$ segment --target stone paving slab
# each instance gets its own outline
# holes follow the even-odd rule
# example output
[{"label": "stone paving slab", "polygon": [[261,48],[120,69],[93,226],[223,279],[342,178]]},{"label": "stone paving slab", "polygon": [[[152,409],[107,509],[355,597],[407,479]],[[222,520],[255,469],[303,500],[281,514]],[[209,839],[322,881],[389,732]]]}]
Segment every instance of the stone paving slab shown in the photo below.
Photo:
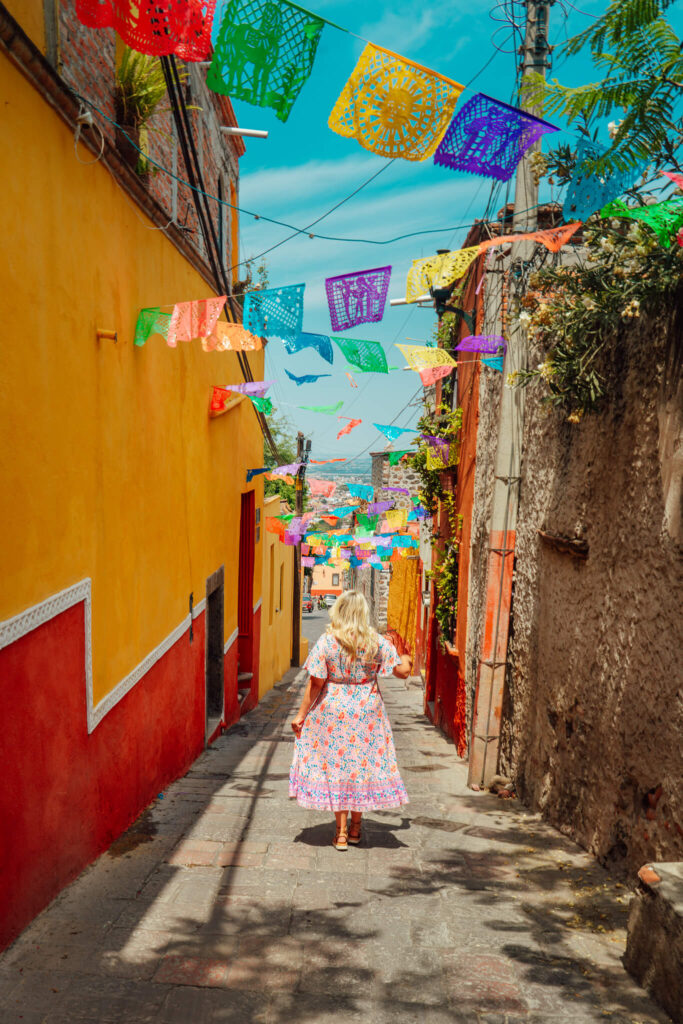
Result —
[{"label": "stone paving slab", "polygon": [[598,866],[591,857],[518,803],[467,790],[466,769],[449,741],[422,717],[422,692],[414,681],[385,680],[382,689],[394,727],[398,758],[412,802],[405,808],[367,814],[362,846],[342,854],[331,848],[332,815],[303,810],[288,800],[287,785],[294,740],[288,723],[299,702],[304,678],[290,674],[250,714],[206,751],[184,778],[174,783],[102,857],[69,886],[0,959],[0,1021],[4,1024],[327,1024],[596,1024],[665,1024],[668,1020],[622,968],[629,889]]}]

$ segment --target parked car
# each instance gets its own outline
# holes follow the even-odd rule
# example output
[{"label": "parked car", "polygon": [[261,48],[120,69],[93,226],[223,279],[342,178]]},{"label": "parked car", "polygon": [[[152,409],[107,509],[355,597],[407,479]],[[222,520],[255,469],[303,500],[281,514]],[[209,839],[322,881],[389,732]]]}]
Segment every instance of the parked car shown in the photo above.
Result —
[{"label": "parked car", "polygon": [[324,600],[326,607],[330,607],[336,602],[337,595],[329,594],[324,595]]},{"label": "parked car", "polygon": [[313,611],[313,601],[310,595],[303,595],[302,602],[302,611],[310,613]]}]

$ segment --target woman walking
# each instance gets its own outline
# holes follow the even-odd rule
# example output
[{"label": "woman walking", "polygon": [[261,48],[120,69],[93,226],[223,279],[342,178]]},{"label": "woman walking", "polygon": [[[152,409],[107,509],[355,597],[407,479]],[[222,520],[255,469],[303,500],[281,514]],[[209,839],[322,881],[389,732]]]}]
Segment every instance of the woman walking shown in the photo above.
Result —
[{"label": "woman walking", "polygon": [[341,851],[360,842],[362,811],[398,807],[409,801],[398,769],[391,729],[377,682],[378,674],[408,678],[412,661],[407,655],[399,656],[392,644],[370,628],[368,604],[362,593],[352,590],[342,593],[330,610],[330,625],[311,651],[305,664],[310,676],[301,705],[291,725],[296,736],[294,756],[290,772],[289,795],[306,808],[334,811],[336,821],[334,846]]}]

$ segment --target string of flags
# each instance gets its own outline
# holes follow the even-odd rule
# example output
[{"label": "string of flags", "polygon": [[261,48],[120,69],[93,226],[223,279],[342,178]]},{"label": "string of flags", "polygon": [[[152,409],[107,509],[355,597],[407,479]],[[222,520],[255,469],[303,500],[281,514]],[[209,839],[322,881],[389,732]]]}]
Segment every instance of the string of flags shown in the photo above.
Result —
[{"label": "string of flags", "polygon": [[[480,92],[460,103],[464,85],[372,42],[368,41],[328,117],[330,130],[385,158],[422,161],[432,157],[436,166],[508,182],[527,149],[558,126]],[[312,71],[326,20],[287,0],[227,0],[210,49],[216,0],[75,0],[78,19],[91,28],[113,28],[132,49],[158,56],[175,54],[187,61],[211,60],[206,83],[217,92],[271,110],[284,122]],[[343,273],[325,280],[331,335],[304,332],[304,283],[250,291],[243,297],[242,324],[220,319],[227,301],[226,295],[139,309],[133,341],[140,348],[157,335],[171,348],[198,340],[205,352],[246,352],[262,350],[265,339],[280,338],[288,355],[311,349],[332,366],[336,347],[354,372],[388,374],[391,370],[382,343],[343,334],[361,325],[381,322],[385,315],[392,265]],[[558,253],[591,214],[643,221],[656,235],[661,245],[670,246],[683,228],[683,196],[647,206],[630,207],[619,198],[642,175],[643,167],[597,176],[589,167],[607,151],[598,143],[583,136],[578,142],[576,167],[562,207],[566,223],[556,228],[491,238],[476,245],[412,261],[404,293],[408,303],[451,288],[477,259],[497,247],[525,239],[535,241]],[[273,403],[267,392],[274,380],[211,386],[209,416],[218,417],[233,407],[235,395],[248,399],[259,413],[272,415]],[[411,368],[427,387],[450,375],[459,364],[448,351],[425,345],[397,345]],[[475,323],[468,321],[471,334],[456,345],[456,352],[480,354],[483,366],[502,373],[507,345],[503,335],[477,335]],[[458,444],[423,434],[429,468],[444,468],[458,460]],[[346,421],[337,434],[337,441],[363,423],[362,419],[338,415],[345,402],[297,407]],[[246,476],[292,480],[301,466],[250,469]],[[394,528],[405,511],[388,508],[383,523],[361,524],[361,530]],[[285,374],[298,388],[332,376],[328,373],[295,374],[286,368]],[[392,443],[410,429],[374,422],[373,426]],[[334,482],[310,479],[312,494],[327,498],[335,494]],[[378,550],[372,544],[344,551],[350,564]],[[373,489],[353,484],[351,496],[367,502]],[[289,524],[288,537],[303,537],[303,522]],[[388,454],[392,465],[415,451],[406,449]],[[683,189],[683,174],[661,172]],[[343,508],[329,511],[331,520],[351,513]],[[350,371],[344,370],[351,388],[359,387]],[[318,560],[324,551],[305,556]]]},{"label": "string of flags", "polygon": [[76,14],[83,25],[95,28],[113,28],[124,42],[133,49],[141,53],[157,56],[176,55],[186,61],[204,61],[211,55],[211,30],[217,0],[186,0],[185,4],[169,0],[143,0],[135,5],[123,3],[118,0],[76,0]]},{"label": "string of flags", "polygon": [[[526,150],[544,135],[558,131],[558,127],[534,115],[482,93],[475,93],[455,112],[464,85],[368,40],[328,118],[329,128],[346,138],[353,138],[367,150],[391,159],[424,160],[432,155],[437,165],[508,182]],[[114,28],[125,43],[141,53],[159,56],[175,54],[187,61],[210,61],[206,83],[215,92],[272,110],[284,122],[311,73],[324,25],[340,26],[287,0],[230,0],[221,6],[222,20],[210,43],[217,0],[97,0],[75,0],[76,14],[82,24],[92,28]],[[603,175],[585,173],[586,161],[593,161],[605,151],[591,139],[579,139],[577,168],[565,200],[564,215],[583,219],[617,197],[639,177],[643,168]],[[372,307],[381,305],[382,278],[365,290],[362,282],[355,298],[342,284],[330,301],[332,316],[349,327],[379,315]],[[246,329],[261,333],[245,321]],[[333,324],[333,330],[347,329]]]},{"label": "string of flags", "polygon": [[350,421],[337,433],[337,441],[343,436],[348,434],[355,428],[362,423],[362,419],[355,419],[338,415],[337,419],[346,419]]},{"label": "string of flags", "polygon": [[496,354],[501,350],[505,351],[507,347],[505,339],[499,335],[475,335],[466,337],[459,342],[455,347],[455,351],[470,352],[475,352],[489,354]]},{"label": "string of flags", "polygon": [[388,440],[392,442],[398,438],[403,432],[415,432],[413,428],[402,428],[391,425],[376,423],[372,423],[375,428],[386,436]]},{"label": "string of flags", "polygon": [[616,199],[606,205],[600,212],[601,217],[605,218],[610,217],[635,219],[645,223],[654,231],[662,247],[670,247],[673,243],[678,231],[683,225],[683,196],[676,197],[654,204],[629,208],[622,200]]}]

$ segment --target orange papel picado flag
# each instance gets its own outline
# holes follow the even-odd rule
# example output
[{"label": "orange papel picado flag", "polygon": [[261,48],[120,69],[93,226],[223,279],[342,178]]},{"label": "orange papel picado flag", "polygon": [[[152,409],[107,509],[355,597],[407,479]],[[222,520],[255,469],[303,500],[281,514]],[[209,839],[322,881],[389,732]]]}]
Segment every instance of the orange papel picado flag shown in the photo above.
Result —
[{"label": "orange papel picado flag", "polygon": [[328,126],[338,134],[355,139],[366,149],[386,157],[422,161],[434,153],[449,124],[463,86],[433,71],[372,43],[368,43],[329,116]]}]

